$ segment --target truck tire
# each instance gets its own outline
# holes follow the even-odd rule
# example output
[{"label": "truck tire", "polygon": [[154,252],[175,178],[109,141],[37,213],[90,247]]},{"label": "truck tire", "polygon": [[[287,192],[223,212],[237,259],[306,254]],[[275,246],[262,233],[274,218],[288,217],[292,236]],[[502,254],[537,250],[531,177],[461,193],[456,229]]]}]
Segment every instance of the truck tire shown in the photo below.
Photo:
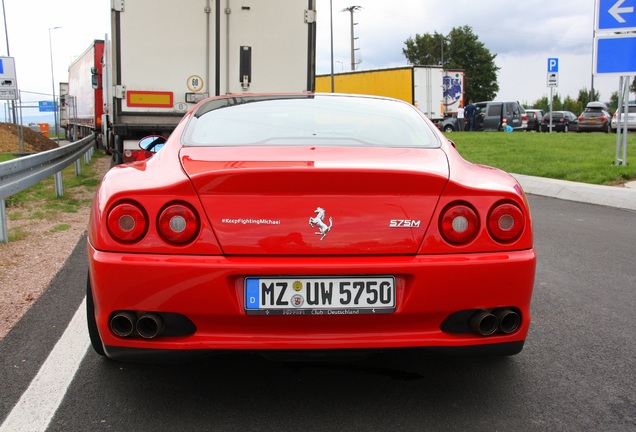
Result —
[{"label": "truck tire", "polygon": [[118,165],[123,163],[123,138],[119,135],[114,135],[114,145],[112,149],[111,167]]}]

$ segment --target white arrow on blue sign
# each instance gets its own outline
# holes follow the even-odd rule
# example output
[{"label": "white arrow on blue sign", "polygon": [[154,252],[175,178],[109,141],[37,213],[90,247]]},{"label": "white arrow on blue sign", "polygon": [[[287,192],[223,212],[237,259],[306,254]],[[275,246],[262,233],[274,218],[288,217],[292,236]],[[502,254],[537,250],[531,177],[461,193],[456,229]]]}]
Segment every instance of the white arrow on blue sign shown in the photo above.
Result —
[{"label": "white arrow on blue sign", "polygon": [[595,60],[594,62],[596,75],[597,74],[632,75],[636,74],[636,34],[622,34],[602,36],[598,36],[595,40]]},{"label": "white arrow on blue sign", "polygon": [[598,7],[595,27],[596,31],[632,31],[636,30],[636,0],[597,0]]}]

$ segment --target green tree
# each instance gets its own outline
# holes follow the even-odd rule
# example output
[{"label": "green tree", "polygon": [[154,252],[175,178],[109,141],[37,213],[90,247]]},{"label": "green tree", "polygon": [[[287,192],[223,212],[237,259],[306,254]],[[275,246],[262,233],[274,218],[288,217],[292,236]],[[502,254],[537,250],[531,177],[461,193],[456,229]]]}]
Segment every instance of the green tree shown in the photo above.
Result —
[{"label": "green tree", "polygon": [[531,107],[536,109],[540,109],[547,113],[548,111],[549,113],[550,109],[549,100],[547,96],[543,96],[543,97],[535,101],[531,106]]},{"label": "green tree", "polygon": [[436,32],[432,34],[416,34],[414,38],[409,37],[405,42],[403,53],[411,65],[441,65],[446,69],[463,69],[465,74],[464,89],[464,100],[484,101],[494,99],[499,89],[497,81],[497,72],[500,68],[493,62],[496,56],[489,51],[473,32],[470,26],[454,27],[447,36]]},{"label": "green tree", "polygon": [[569,95],[563,100],[562,110],[574,112],[573,113],[578,116],[582,111],[581,103],[577,100],[572,99]]},{"label": "green tree", "polygon": [[613,91],[611,95],[609,104],[608,108],[612,114],[616,112],[618,108],[618,106],[619,96],[617,91]]},{"label": "green tree", "polygon": [[563,104],[561,100],[560,95],[556,92],[554,92],[552,100],[552,105],[553,103],[552,110],[555,111],[559,111],[563,110]]},{"label": "green tree", "polygon": [[[590,91],[585,87],[581,88],[579,92],[577,100],[579,103],[581,107],[581,109],[584,109],[590,101]],[[595,101],[599,101],[600,99],[600,94],[598,90],[594,90],[593,99]]]},{"label": "green tree", "polygon": [[[565,105],[572,106],[577,103],[568,96],[565,101],[566,102],[562,102],[559,93],[554,92],[552,100],[553,104],[552,111],[568,110],[572,110],[564,107]],[[546,113],[550,111],[550,104],[548,96],[543,96],[542,98],[535,101],[531,106],[535,108],[544,110]]]}]

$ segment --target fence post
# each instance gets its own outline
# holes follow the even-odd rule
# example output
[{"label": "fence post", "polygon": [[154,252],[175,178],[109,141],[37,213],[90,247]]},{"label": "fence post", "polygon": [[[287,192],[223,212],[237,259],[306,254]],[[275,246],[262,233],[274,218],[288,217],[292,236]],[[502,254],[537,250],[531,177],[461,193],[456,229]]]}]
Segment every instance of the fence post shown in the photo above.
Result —
[{"label": "fence post", "polygon": [[54,174],[54,179],[56,196],[58,197],[62,197],[64,196],[63,175],[62,170]]},{"label": "fence post", "polygon": [[7,227],[6,208],[5,200],[1,198],[0,203],[0,243],[8,243],[8,231]]}]

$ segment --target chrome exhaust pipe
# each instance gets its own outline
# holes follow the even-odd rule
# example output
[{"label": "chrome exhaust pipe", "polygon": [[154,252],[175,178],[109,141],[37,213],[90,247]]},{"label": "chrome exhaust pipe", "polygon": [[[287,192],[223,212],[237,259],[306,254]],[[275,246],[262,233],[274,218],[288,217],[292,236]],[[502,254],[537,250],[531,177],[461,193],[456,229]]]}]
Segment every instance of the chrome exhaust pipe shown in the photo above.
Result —
[{"label": "chrome exhaust pipe", "polygon": [[157,337],[163,332],[164,328],[164,324],[160,316],[156,314],[152,313],[146,313],[139,318],[136,323],[136,329],[138,334],[142,337],[147,339],[151,339]]},{"label": "chrome exhaust pipe", "polygon": [[499,330],[505,334],[509,334],[515,332],[519,327],[521,323],[520,315],[516,312],[510,309],[505,308],[503,309],[499,309],[495,311],[495,315],[498,320],[499,324]]},{"label": "chrome exhaust pipe", "polygon": [[122,337],[126,337],[130,336],[133,332],[135,327],[136,315],[132,312],[122,311],[117,313],[111,318],[110,323],[110,328],[113,333],[117,336]]},{"label": "chrome exhaust pipe", "polygon": [[474,313],[470,318],[469,323],[472,329],[478,334],[484,336],[488,336],[494,334],[497,330],[499,326],[499,322],[496,316],[489,312],[481,310]]}]

